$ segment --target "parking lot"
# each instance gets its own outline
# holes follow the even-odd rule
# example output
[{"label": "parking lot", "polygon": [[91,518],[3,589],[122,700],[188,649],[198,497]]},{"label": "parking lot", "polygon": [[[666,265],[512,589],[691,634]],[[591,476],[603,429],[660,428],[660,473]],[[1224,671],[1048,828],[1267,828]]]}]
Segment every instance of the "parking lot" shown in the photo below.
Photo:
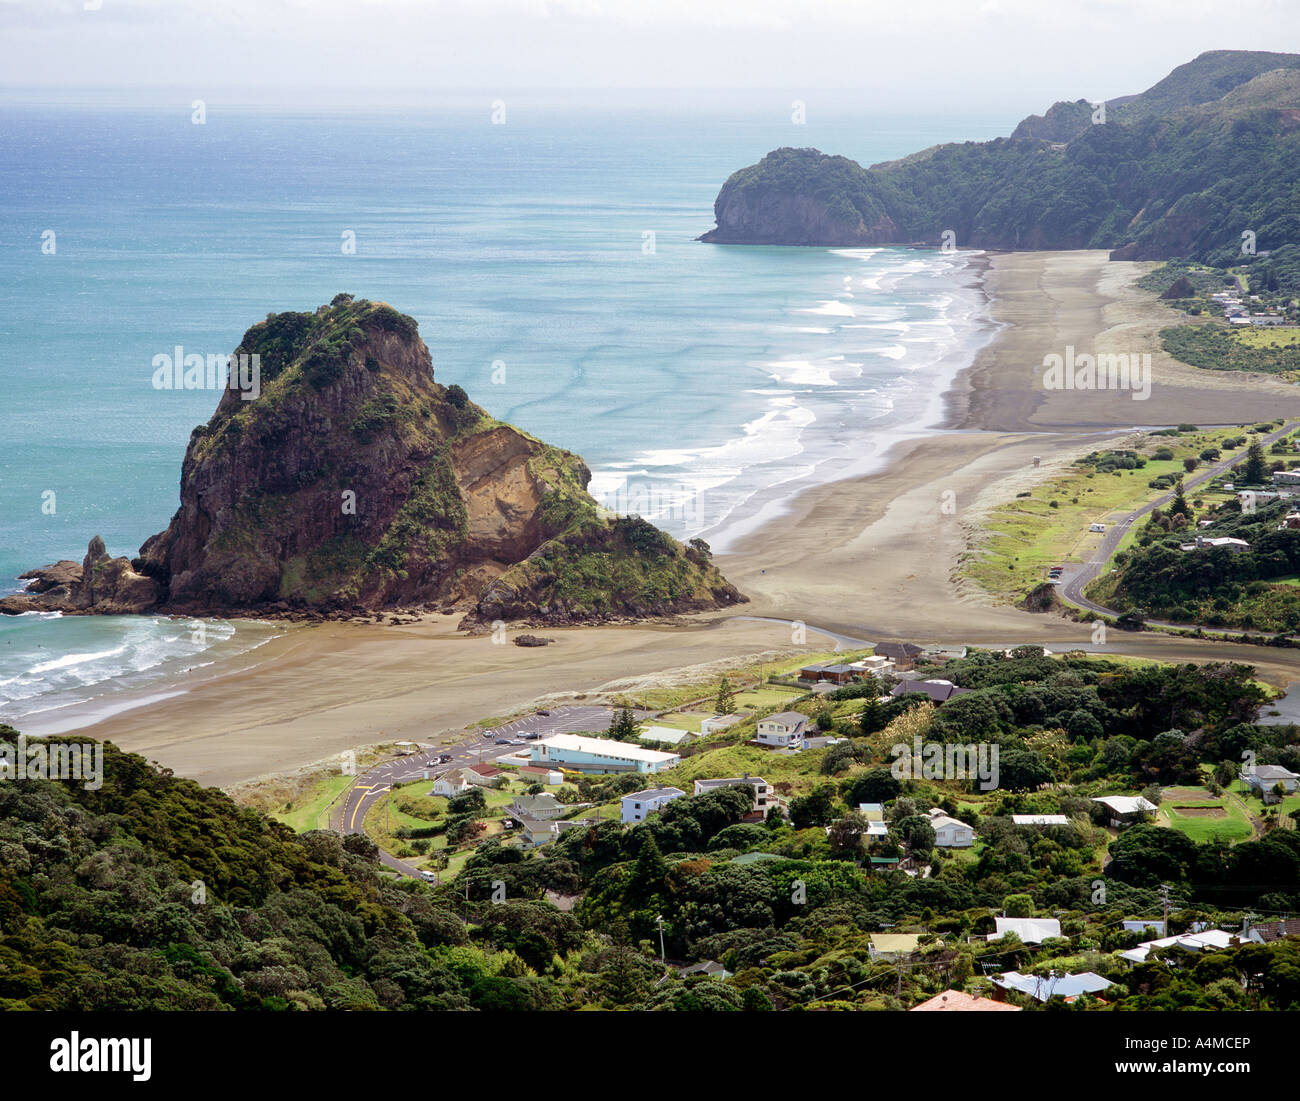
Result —
[{"label": "parking lot", "polygon": [[[560,733],[601,733],[608,729],[614,717],[614,710],[606,707],[586,706],[567,706],[551,709],[548,715],[538,712],[485,733],[490,740],[500,738],[530,741]],[[639,720],[651,716],[650,712],[638,711],[634,713]]]}]

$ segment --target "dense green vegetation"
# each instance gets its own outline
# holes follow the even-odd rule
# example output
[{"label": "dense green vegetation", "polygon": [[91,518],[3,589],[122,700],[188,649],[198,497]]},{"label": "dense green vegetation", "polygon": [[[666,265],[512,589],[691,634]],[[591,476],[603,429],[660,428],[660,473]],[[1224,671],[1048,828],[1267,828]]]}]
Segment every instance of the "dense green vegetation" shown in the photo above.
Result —
[{"label": "dense green vegetation", "polygon": [[[784,216],[792,244],[860,243],[864,229],[875,242],[938,242],[950,231],[959,247],[1072,249],[1108,248],[1124,259],[1187,257],[1227,264],[1240,255],[1242,231],[1253,231],[1261,251],[1300,244],[1294,173],[1300,142],[1291,117],[1300,100],[1297,55],[1223,52],[1202,55],[1144,94],[1108,107],[1104,123],[1085,102],[1057,106],[1048,118],[1026,120],[1010,138],[938,146],[867,170],[842,157],[827,157],[814,150],[780,149],[728,179],[717,199],[718,240],[780,241]],[[806,208],[789,200],[816,203],[825,217],[814,240],[800,238],[808,232]]]},{"label": "dense green vegetation", "polygon": [[[1104,1003],[1122,1008],[1286,1008],[1300,999],[1293,941],[1133,966],[1112,954],[1142,938],[1119,928],[1120,917],[1158,913],[1157,887],[1170,888],[1174,931],[1199,920],[1236,928],[1245,909],[1266,914],[1300,909],[1300,836],[1275,811],[1253,810],[1252,836],[1230,846],[1148,823],[1115,834],[1092,795],[1139,789],[1159,803],[1165,785],[1232,785],[1244,750],[1266,763],[1300,766],[1296,728],[1255,725],[1263,697],[1248,667],[1133,665],[1024,647],[1009,655],[977,652],[942,665],[942,675],[971,691],[936,709],[918,696],[893,702],[882,729],[871,684],[800,704],[847,739],[829,748],[768,760],[781,775],[807,777],[788,793],[789,815],[751,816],[752,790],[743,785],[677,799],[637,826],[606,819],[575,825],[542,849],[524,850],[494,836],[478,842],[454,879],[438,888],[387,876],[369,839],[314,832],[299,835],[230,799],[107,746],[102,789],[35,779],[0,783],[0,1004],[8,1008],[407,1009],[611,1008],[749,1010],[798,1007],[905,1008],[952,984],[988,990],[985,973],[1092,969],[1115,981]],[[888,766],[890,744],[914,734],[936,742],[991,742],[999,747],[1005,782],[992,792],[967,779],[897,777]],[[1063,936],[1038,946],[983,939],[1001,913],[1061,917]],[[729,729],[661,778],[689,788],[688,775],[718,775],[749,734]],[[935,849],[928,807],[938,807],[976,827],[979,840],[967,851]],[[576,797],[599,806],[646,782],[631,775],[581,778]],[[662,977],[659,936],[671,961],[720,960],[729,979]],[[904,971],[872,951],[871,936],[884,930],[917,934]],[[478,789],[447,804],[446,818],[473,823],[486,809]],[[867,842],[859,802],[883,802],[888,836]],[[1065,814],[1067,826],[1016,826],[1012,813]],[[1102,1008],[1097,999],[1080,999],[1074,1009]]]},{"label": "dense green vegetation", "polygon": [[1300,331],[1292,331],[1286,342],[1260,343],[1250,339],[1253,333],[1237,331],[1224,324],[1212,323],[1203,325],[1181,325],[1161,329],[1160,334],[1163,349],[1177,359],[1192,366],[1218,370],[1255,371],[1277,374],[1300,372]]},{"label": "dense green vegetation", "polygon": [[[1173,505],[1165,512],[1152,517],[1135,547],[1116,556],[1118,573],[1107,580],[1106,591],[1114,606],[1125,611],[1137,609],[1154,618],[1219,626],[1234,626],[1284,632],[1300,629],[1300,587],[1284,583],[1300,572],[1300,530],[1280,527],[1283,516],[1292,509],[1287,501],[1270,502],[1247,514],[1236,501],[1216,509],[1212,525],[1200,530]],[[1225,537],[1246,540],[1250,549],[1237,553],[1221,547],[1182,551],[1179,546],[1193,541],[1198,534],[1210,538]]]}]

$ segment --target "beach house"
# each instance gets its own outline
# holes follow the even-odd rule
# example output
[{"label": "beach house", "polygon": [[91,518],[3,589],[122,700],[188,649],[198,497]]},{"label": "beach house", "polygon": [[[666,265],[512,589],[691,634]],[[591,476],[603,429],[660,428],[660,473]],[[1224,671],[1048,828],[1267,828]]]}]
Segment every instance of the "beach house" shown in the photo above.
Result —
[{"label": "beach house", "polygon": [[929,813],[930,821],[935,834],[935,846],[945,848],[963,848],[972,846],[975,839],[973,827],[948,815],[939,808],[930,808]]},{"label": "beach house", "polygon": [[445,773],[435,781],[431,790],[432,795],[450,798],[460,794],[476,784],[477,780],[482,778],[472,772],[467,768],[456,768]]},{"label": "beach house", "polygon": [[1061,937],[1061,925],[1059,919],[1017,918],[995,917],[995,933],[986,935],[986,940],[990,942],[999,940],[1011,933],[1015,934],[1023,944],[1034,945],[1041,944],[1044,940]]},{"label": "beach house", "polygon": [[923,648],[914,644],[903,642],[881,642],[874,647],[874,654],[879,657],[889,658],[895,672],[906,672],[915,669],[916,660],[923,652]]},{"label": "beach house", "polygon": [[1157,806],[1141,796],[1108,796],[1106,797],[1095,797],[1092,801],[1104,805],[1109,811],[1109,826],[1118,830],[1124,826],[1143,821],[1158,810]]},{"label": "beach house", "polygon": [[1082,994],[1098,994],[1114,984],[1093,972],[1073,974],[1059,974],[1055,972],[1045,976],[1027,975],[1009,971],[991,980],[1001,994],[1013,991],[1029,996],[1040,1002],[1046,1002],[1053,997],[1060,997],[1070,1003]]},{"label": "beach house", "polygon": [[743,720],[743,716],[733,713],[722,715],[714,715],[702,721],[701,726],[702,734],[707,735],[719,732]]},{"label": "beach house", "polygon": [[666,804],[678,798],[685,796],[685,792],[678,788],[669,786],[661,786],[634,792],[621,797],[621,821],[625,824],[644,822],[648,815],[657,812]]},{"label": "beach house", "polygon": [[780,804],[771,785],[761,777],[752,777],[746,774],[740,778],[698,779],[694,781],[693,794],[698,795],[729,786],[746,785],[752,788],[754,794],[753,799],[752,813],[764,815],[771,806]]},{"label": "beach house", "polygon": [[755,741],[763,745],[785,748],[804,748],[808,719],[799,712],[785,711],[758,719]]},{"label": "beach house", "polygon": [[948,680],[923,680],[903,679],[891,690],[890,695],[895,698],[910,693],[925,693],[937,706],[958,695],[967,693],[972,690],[956,686]]},{"label": "beach house", "polygon": [[1295,793],[1300,776],[1282,766],[1268,764],[1257,765],[1250,769],[1242,769],[1241,778],[1246,784],[1261,794],[1272,793],[1277,785],[1281,784],[1285,793],[1289,795]]},{"label": "beach house", "polygon": [[1209,537],[1197,535],[1193,542],[1180,544],[1180,550],[1187,552],[1199,550],[1225,549],[1235,554],[1243,553],[1250,549],[1250,544],[1244,540],[1232,537]]}]

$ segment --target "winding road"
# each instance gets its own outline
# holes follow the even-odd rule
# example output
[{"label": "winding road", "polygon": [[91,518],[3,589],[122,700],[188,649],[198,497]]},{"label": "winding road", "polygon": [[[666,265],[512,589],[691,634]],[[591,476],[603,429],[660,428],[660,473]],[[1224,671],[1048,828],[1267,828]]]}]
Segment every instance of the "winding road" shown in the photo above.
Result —
[{"label": "winding road", "polygon": [[[1109,527],[1096,552],[1095,557],[1075,568],[1066,567],[1057,596],[1076,607],[1115,618],[1123,613],[1099,604],[1084,595],[1085,587],[1099,576],[1114,555],[1121,541],[1136,522],[1174,499],[1175,491],[1171,491],[1136,509],[1119,522]],[[1185,491],[1212,479],[1244,460],[1242,455],[1236,455],[1213,463],[1197,474],[1184,480]],[[1300,427],[1300,421],[1293,421],[1259,438],[1260,446],[1265,447]],[[1231,636],[1260,633],[1224,631],[1218,628],[1205,628],[1219,634]],[[1160,623],[1159,625],[1195,630],[1198,625],[1190,624]]]}]

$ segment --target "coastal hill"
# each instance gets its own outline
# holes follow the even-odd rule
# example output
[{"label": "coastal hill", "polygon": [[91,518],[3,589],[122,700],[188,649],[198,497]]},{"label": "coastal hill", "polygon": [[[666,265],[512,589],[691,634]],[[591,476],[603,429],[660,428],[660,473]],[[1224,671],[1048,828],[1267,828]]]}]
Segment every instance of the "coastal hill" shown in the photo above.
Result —
[{"label": "coastal hill", "polygon": [[387,305],[341,295],[316,311],[273,314],[246,331],[235,355],[260,357],[260,392],[253,401],[227,387],[210,422],[193,430],[182,467],[179,507],[166,530],[146,540],[137,559],[111,559],[97,536],[81,566],[71,560],[31,572],[28,592],[0,601],[0,611],[239,613],[358,614],[396,606],[463,610],[471,624],[502,619],[563,623],[670,614],[725,606],[745,600],[712,565],[707,545],[697,540],[684,547],[638,516],[618,517],[601,510],[586,489],[591,475],[580,458],[489,417],[460,387],[435,383],[431,358],[413,320]]},{"label": "coastal hill", "polygon": [[1043,115],[1026,118],[1008,138],[936,146],[901,159],[865,168],[850,159],[810,149],[780,148],[726,180],[715,202],[716,227],[700,240],[717,243],[849,246],[888,244],[940,245],[947,239],[959,247],[1011,249],[1110,249],[1113,259],[1162,259],[1177,255],[1212,263],[1241,262],[1242,232],[1253,231],[1259,251],[1300,248],[1300,226],[1292,194],[1300,157],[1300,54],[1216,51],[1199,56],[1141,94],[1107,102],[1104,113],[1086,101],[1058,102]]}]

